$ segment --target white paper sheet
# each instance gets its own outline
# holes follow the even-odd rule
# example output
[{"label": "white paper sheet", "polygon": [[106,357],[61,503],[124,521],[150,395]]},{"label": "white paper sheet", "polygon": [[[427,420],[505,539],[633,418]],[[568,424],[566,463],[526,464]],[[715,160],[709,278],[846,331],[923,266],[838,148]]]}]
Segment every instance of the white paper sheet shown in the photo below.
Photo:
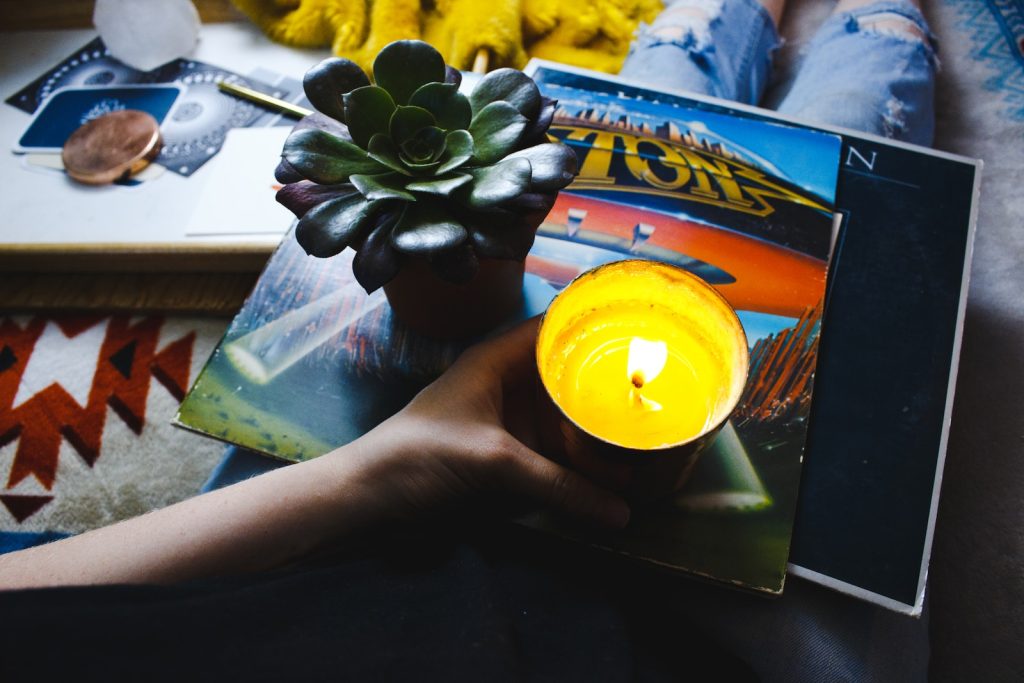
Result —
[{"label": "white paper sheet", "polygon": [[290,126],[267,128],[240,128],[229,131],[220,153],[208,163],[209,168],[203,169],[207,176],[198,200],[185,230],[186,237],[213,236],[268,235],[282,236],[294,218],[292,213],[275,201],[275,193],[281,186],[274,178],[274,170],[279,160],[284,141],[291,130]]}]

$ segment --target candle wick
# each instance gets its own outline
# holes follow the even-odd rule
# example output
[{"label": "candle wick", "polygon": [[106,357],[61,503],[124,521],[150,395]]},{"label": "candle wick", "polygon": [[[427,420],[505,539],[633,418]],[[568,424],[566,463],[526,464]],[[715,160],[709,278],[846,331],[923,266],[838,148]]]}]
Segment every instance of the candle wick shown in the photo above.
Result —
[{"label": "candle wick", "polygon": [[631,378],[632,384],[638,389],[643,387],[644,381],[643,377],[640,372],[635,372]]}]

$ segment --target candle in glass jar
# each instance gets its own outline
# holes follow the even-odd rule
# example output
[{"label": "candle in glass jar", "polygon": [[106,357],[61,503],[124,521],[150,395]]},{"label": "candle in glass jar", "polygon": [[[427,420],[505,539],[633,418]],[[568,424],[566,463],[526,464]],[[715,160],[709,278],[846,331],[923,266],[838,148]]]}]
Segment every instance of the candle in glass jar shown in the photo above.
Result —
[{"label": "candle in glass jar", "polygon": [[555,298],[545,315],[538,338],[537,357],[542,384],[556,405],[576,426],[600,440],[626,449],[646,451],[664,449],[691,442],[721,426],[737,403],[747,374],[747,348],[745,336],[734,311],[714,289],[689,272],[661,262],[631,260],[604,265],[580,276]]}]

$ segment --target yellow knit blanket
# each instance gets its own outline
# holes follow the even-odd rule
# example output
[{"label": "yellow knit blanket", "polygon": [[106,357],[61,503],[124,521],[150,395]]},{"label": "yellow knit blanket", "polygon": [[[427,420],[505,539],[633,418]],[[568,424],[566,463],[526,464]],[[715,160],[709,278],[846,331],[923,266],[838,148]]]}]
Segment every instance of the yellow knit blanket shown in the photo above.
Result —
[{"label": "yellow knit blanket", "polygon": [[422,39],[434,45],[452,66],[469,70],[479,49],[488,50],[490,69],[502,66],[522,67],[531,56],[613,73],[617,72],[627,53],[632,36],[640,22],[651,22],[663,6],[660,0],[233,0],[272,40],[300,47],[331,47],[336,55],[350,58],[369,72],[374,57],[386,44],[399,39]]}]

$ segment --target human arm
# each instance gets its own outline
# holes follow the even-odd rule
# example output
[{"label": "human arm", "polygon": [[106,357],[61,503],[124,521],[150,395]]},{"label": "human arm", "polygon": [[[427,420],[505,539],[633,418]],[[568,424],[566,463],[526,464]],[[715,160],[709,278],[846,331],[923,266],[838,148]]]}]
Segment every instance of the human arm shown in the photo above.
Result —
[{"label": "human arm", "polygon": [[133,519],[44,546],[0,556],[0,589],[59,585],[115,583],[163,583],[274,568],[389,521],[418,519],[446,505],[505,494],[522,496],[588,522],[623,527],[630,511],[622,499],[537,454],[522,441],[529,441],[529,412],[533,378],[532,353],[537,321],[527,322],[506,334],[470,349],[439,379],[421,392],[407,407],[363,437],[320,458],[283,468]]}]

